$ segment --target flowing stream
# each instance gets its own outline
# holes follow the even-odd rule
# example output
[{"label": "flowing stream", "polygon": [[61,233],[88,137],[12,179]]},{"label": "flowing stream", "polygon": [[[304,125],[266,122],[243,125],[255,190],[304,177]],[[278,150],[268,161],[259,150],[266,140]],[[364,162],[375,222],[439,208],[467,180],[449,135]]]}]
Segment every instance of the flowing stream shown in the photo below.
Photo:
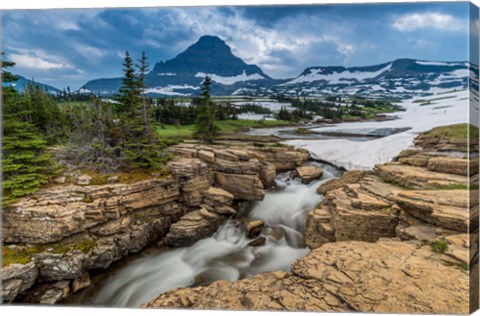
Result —
[{"label": "flowing stream", "polygon": [[[121,266],[103,272],[101,279],[78,296],[76,303],[87,305],[125,307],[137,307],[141,304],[150,301],[161,293],[177,288],[208,284],[220,279],[232,281],[252,276],[262,272],[280,270],[289,271],[292,263],[309,252],[304,242],[305,213],[316,206],[322,200],[322,196],[317,194],[316,190],[320,183],[340,175],[340,171],[331,166],[317,163],[312,163],[323,166],[324,170],[322,178],[307,185],[302,183],[297,179],[290,179],[290,172],[277,175],[275,190],[267,192],[263,201],[245,204],[238,216],[223,223],[213,236],[199,241],[189,247],[142,253],[132,260],[128,260]],[[259,219],[266,224],[261,236],[267,239],[263,246],[255,247],[247,245],[253,240],[247,238],[244,223]]]}]

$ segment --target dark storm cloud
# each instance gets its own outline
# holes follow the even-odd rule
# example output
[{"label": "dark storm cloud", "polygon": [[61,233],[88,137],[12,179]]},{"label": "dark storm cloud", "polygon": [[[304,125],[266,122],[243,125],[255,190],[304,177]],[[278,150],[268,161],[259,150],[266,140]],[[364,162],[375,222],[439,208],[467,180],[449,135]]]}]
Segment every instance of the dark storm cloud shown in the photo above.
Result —
[{"label": "dark storm cloud", "polygon": [[103,77],[120,76],[124,51],[129,50],[137,59],[142,50],[146,51],[152,67],[155,62],[173,58],[193,43],[202,35],[209,34],[219,36],[231,46],[234,53],[248,63],[258,64],[266,73],[276,78],[297,76],[305,67],[323,65],[343,65],[347,66],[377,64],[404,57],[437,60],[467,60],[468,3],[421,3],[414,4],[325,5],[307,6],[262,6],[161,8],[4,11],[2,15],[3,37],[3,47],[8,57],[17,63],[16,70],[19,74],[45,81],[61,88],[67,85],[77,88],[88,80]]}]

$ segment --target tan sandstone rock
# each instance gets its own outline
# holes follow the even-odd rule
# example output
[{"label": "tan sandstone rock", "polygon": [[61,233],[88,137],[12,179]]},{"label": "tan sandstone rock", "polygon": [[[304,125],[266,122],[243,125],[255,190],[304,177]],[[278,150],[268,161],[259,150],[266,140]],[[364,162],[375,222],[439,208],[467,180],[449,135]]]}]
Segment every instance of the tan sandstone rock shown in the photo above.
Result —
[{"label": "tan sandstone rock", "polygon": [[301,178],[302,182],[307,184],[314,180],[321,178],[323,174],[323,169],[319,167],[315,166],[300,166],[295,169],[296,172],[300,178]]},{"label": "tan sandstone rock", "polygon": [[241,199],[249,201],[263,200],[265,193],[263,184],[259,178],[255,175],[232,174],[228,174],[220,172],[215,172],[215,180],[218,184],[221,187],[225,190],[232,193],[236,199]]},{"label": "tan sandstone rock", "polygon": [[441,258],[445,255],[433,253],[429,246],[419,247],[413,244],[385,239],[373,244],[353,241],[326,244],[297,261],[293,266],[291,273],[277,272],[264,273],[252,278],[234,282],[218,281],[208,286],[175,290],[162,294],[142,307],[169,307],[205,309],[258,310],[317,311],[331,312],[338,311],[417,313],[468,313],[468,274],[459,268],[444,264]]},{"label": "tan sandstone rock", "polygon": [[166,245],[174,247],[182,247],[191,245],[195,242],[211,235],[216,231],[225,218],[223,216],[208,212],[205,208],[185,214],[178,222],[171,225],[170,230],[164,240]]}]

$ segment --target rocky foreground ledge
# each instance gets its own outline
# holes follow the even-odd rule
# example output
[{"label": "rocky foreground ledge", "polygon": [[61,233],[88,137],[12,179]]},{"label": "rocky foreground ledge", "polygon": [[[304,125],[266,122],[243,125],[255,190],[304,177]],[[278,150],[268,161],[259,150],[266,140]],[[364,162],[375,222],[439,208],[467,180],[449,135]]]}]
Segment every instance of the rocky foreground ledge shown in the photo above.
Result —
[{"label": "rocky foreground ledge", "polygon": [[[175,156],[169,164],[171,173],[163,177],[151,177],[147,179],[130,183],[112,183],[97,185],[90,184],[91,176],[80,175],[76,184],[55,184],[17,202],[2,210],[3,267],[1,271],[2,283],[1,299],[5,302],[52,304],[58,303],[73,293],[90,285],[89,270],[107,269],[113,263],[141,250],[152,242],[173,247],[188,246],[198,240],[212,235],[226,218],[236,214],[238,202],[260,200],[265,196],[265,190],[273,186],[277,172],[294,169],[308,162],[310,156],[306,150],[297,150],[292,147],[275,144],[246,144],[202,146],[196,144],[182,144],[169,148]],[[119,177],[111,177],[116,182]]]},{"label": "rocky foreground ledge", "polygon": [[159,296],[143,307],[173,307],[207,309],[316,311],[338,311],[467,314],[478,305],[478,242],[478,156],[468,161],[468,145],[474,152],[478,152],[478,143],[468,144],[466,139],[441,136],[442,129],[417,136],[416,147],[402,152],[393,162],[377,166],[373,171],[349,171],[342,178],[329,181],[318,188],[318,192],[325,195],[323,202],[308,214],[305,239],[312,252],[294,263],[290,272],[273,272],[234,282],[218,281],[207,286],[173,290]]}]

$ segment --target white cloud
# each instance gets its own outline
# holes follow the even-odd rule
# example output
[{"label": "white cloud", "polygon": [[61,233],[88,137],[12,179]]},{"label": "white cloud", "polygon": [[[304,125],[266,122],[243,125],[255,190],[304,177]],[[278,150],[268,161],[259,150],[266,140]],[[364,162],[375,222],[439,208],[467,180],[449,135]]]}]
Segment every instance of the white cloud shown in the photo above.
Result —
[{"label": "white cloud", "polygon": [[10,54],[10,59],[15,62],[18,67],[34,69],[40,69],[44,70],[53,69],[65,68],[67,66],[60,63],[56,63],[47,61],[35,56],[27,55],[14,54]]},{"label": "white cloud", "polygon": [[442,31],[466,31],[467,29],[466,24],[461,22],[461,21],[450,15],[441,13],[433,12],[429,12],[425,13],[417,13],[407,14],[399,17],[394,21],[393,26],[396,29],[403,32],[409,32],[414,31],[420,29],[424,29],[431,28]]},{"label": "white cloud", "polygon": [[76,68],[71,65],[59,62],[49,61],[41,58],[35,55],[29,54],[20,54],[14,53],[9,55],[9,59],[16,63],[16,67],[33,70],[39,70],[43,71],[48,70],[65,70],[72,71],[78,74],[83,72]]}]

